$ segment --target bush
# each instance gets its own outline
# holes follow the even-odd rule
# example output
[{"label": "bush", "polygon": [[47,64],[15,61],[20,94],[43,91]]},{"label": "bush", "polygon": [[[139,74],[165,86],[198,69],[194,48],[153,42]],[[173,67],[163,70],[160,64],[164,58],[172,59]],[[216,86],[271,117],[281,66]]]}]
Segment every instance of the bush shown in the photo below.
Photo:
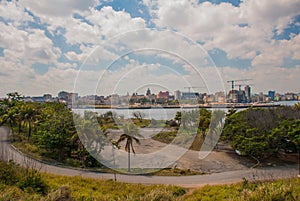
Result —
[{"label": "bush", "polygon": [[48,188],[48,186],[42,178],[42,177],[39,172],[38,172],[35,170],[26,170],[25,176],[23,176],[17,184],[17,185],[20,189],[25,190],[36,192],[44,195],[47,194],[49,186]]},{"label": "bush", "polygon": [[18,181],[18,177],[17,172],[18,172],[17,167],[14,163],[8,162],[10,163],[4,163],[0,162],[0,183],[8,185],[12,185]]}]

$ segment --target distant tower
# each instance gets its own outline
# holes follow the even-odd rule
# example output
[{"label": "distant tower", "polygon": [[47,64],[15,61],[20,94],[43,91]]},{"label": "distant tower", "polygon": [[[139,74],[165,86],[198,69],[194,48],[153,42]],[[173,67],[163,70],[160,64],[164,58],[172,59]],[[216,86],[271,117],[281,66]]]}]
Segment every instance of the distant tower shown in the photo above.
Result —
[{"label": "distant tower", "polygon": [[177,100],[181,100],[181,92],[178,90],[174,92],[174,99]]},{"label": "distant tower", "polygon": [[246,85],[245,88],[245,92],[246,100],[247,102],[251,102],[251,87],[248,85]]},{"label": "distant tower", "polygon": [[151,95],[151,90],[148,88],[146,92],[146,96],[147,96]]}]

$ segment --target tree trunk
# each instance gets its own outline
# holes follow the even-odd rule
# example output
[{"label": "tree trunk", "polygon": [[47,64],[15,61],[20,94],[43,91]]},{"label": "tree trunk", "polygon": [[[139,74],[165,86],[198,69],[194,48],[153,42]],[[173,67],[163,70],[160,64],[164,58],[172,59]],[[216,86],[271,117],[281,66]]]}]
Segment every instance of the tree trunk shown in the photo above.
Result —
[{"label": "tree trunk", "polygon": [[12,134],[12,140],[14,143],[15,139],[14,132],[12,122],[10,120],[10,124],[9,122]]},{"label": "tree trunk", "polygon": [[128,171],[129,173],[131,168],[130,165],[130,146],[128,149]]}]

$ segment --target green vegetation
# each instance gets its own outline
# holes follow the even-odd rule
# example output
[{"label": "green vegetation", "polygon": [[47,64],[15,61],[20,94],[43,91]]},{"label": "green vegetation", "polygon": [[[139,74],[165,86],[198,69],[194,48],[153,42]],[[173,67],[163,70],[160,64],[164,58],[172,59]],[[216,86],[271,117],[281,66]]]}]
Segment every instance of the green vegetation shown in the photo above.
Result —
[{"label": "green vegetation", "polygon": [[94,179],[90,179],[79,177],[75,177],[57,176],[49,174],[40,173],[34,170],[21,168],[13,163],[8,163],[0,162],[0,201],[13,200],[46,200],[44,201],[64,200],[68,201],[75,200],[129,200],[163,200],[182,200],[181,197],[187,192],[184,188],[173,186],[153,185],[129,184],[107,180],[108,181]]},{"label": "green vegetation", "polygon": [[244,178],[244,182],[236,184],[227,185],[209,186],[205,186],[201,188],[194,190],[193,193],[184,197],[184,200],[189,201],[204,200],[202,201],[218,200],[247,201],[254,201],[259,200],[264,201],[275,200],[279,200],[294,201],[300,199],[300,179],[295,178],[293,179],[282,180],[266,182],[253,181],[255,182],[250,182],[245,179]]},{"label": "green vegetation", "polygon": [[[152,137],[152,139],[165,143],[169,144],[170,143],[174,143],[179,145],[182,141],[191,142],[190,145],[189,149],[192,150],[199,151],[209,131],[209,128],[217,129],[221,125],[218,125],[224,117],[224,111],[210,111],[203,108],[198,111],[198,110],[189,111],[177,112],[174,119],[167,122],[170,129],[166,131],[161,132]],[[190,127],[195,128],[196,134],[194,132],[190,132]],[[214,132],[213,129],[209,132]],[[191,137],[193,139],[192,143],[191,141]],[[175,142],[175,138],[177,138]]]},{"label": "green vegetation", "polygon": [[128,123],[123,126],[123,131],[124,133],[120,135],[120,137],[117,142],[116,144],[119,145],[120,142],[125,141],[126,141],[125,147],[125,151],[129,152],[128,153],[128,171],[129,173],[131,168],[130,165],[130,155],[131,151],[135,154],[134,146],[133,145],[134,141],[138,144],[140,144],[140,142],[138,138],[136,137],[140,136],[138,132],[138,130],[136,126],[132,123]]},{"label": "green vegetation", "polygon": [[[221,140],[229,142],[233,149],[238,150],[241,154],[255,159],[259,163],[272,156],[276,157],[280,150],[283,150],[287,153],[295,153],[300,150],[300,104],[293,107],[283,107],[263,109],[255,109],[251,108],[238,112],[232,108],[226,113],[227,118],[222,133]],[[210,128],[215,128],[211,130],[214,132],[219,128],[218,124],[223,115],[222,111],[209,111],[201,108],[198,122],[199,124],[197,132],[189,149],[199,151]],[[169,122],[174,129],[163,131],[154,136],[153,139],[164,143],[177,143],[174,141],[177,137],[179,142],[181,141],[179,129],[189,127],[189,120],[188,116],[194,117],[196,114],[185,112],[177,112],[173,123]],[[185,134],[184,139],[188,138]]]},{"label": "green vegetation", "polygon": [[172,201],[214,200],[218,201],[229,200],[237,201],[266,200],[290,200],[292,201],[300,199],[300,179],[298,178],[265,182],[255,181],[251,182],[245,179],[242,183],[228,185],[206,186],[195,189],[186,189],[178,186],[160,185],[129,184],[108,180],[107,181],[96,179],[91,179],[79,177],[74,177],[58,176],[50,174],[40,173],[30,168],[22,168],[12,163],[8,163],[0,162],[0,201],[16,200],[20,201],[27,200],[38,201],[42,200],[47,201],[61,200],[70,201],[80,200],[84,201],[95,200],[135,200],[148,201],[152,200],[163,201],[167,200]]},{"label": "green vegetation", "polygon": [[95,124],[92,114],[88,113],[82,118],[78,115],[73,114],[72,111],[63,104],[55,102],[47,103],[35,103],[22,101],[21,96],[17,93],[10,93],[6,99],[0,101],[0,125],[7,125],[10,129],[12,138],[12,142],[16,145],[20,145],[22,150],[39,158],[45,160],[56,161],[71,165],[89,167],[101,167],[101,165],[92,157],[90,155],[84,147],[76,130],[73,119],[78,122],[81,122],[83,129],[78,128],[78,130],[82,132],[81,135],[88,132],[85,128],[90,128],[93,123]]},{"label": "green vegetation", "polygon": [[271,156],[276,156],[281,149],[285,150],[287,152],[297,152],[300,148],[300,108],[296,106],[294,107],[281,107],[273,109],[252,109],[252,108],[238,112],[230,111],[223,131],[222,140],[226,140],[230,142],[232,147],[237,150],[242,154],[254,158],[259,162]]}]

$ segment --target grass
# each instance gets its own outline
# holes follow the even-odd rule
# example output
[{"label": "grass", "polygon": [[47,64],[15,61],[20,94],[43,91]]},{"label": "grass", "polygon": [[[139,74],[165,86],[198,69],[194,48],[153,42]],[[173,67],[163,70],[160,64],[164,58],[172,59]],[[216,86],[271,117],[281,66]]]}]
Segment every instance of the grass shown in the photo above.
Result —
[{"label": "grass", "polygon": [[246,180],[243,182],[236,184],[227,185],[209,186],[208,185],[201,188],[195,190],[191,193],[184,196],[184,200],[189,201],[203,200],[204,201],[217,200],[246,201],[257,201],[255,200],[266,201],[276,200],[280,201],[282,200],[289,201],[293,201],[300,200],[300,178],[294,178],[292,179],[278,180],[274,181],[264,182],[257,181],[253,182],[249,182]]},{"label": "grass", "polygon": [[172,130],[174,131],[163,131],[159,133],[152,137],[153,140],[156,140],[163,143],[169,144],[174,140],[177,135],[178,131],[176,130]]},{"label": "grass", "polygon": [[[132,184],[117,182],[110,180],[92,179],[88,178],[60,176],[38,172],[41,176],[42,181],[47,184],[48,188],[47,194],[41,194],[29,187],[22,190],[18,185],[11,182],[6,183],[0,180],[0,201],[17,200],[21,201],[30,200],[46,200],[44,201],[61,200],[67,201],[76,200],[88,201],[99,200],[139,200],[144,201],[157,200],[184,201],[182,200],[193,201],[199,200],[208,201],[212,200],[253,201],[260,200],[264,201],[273,200],[300,200],[300,180],[299,178],[262,182],[258,181],[250,182],[245,179],[244,181],[236,184],[209,186],[210,185],[195,189],[186,189],[181,187],[168,185],[154,185]],[[0,169],[0,176],[13,176],[8,174],[17,174],[16,171],[7,172],[5,164],[0,162],[5,169]],[[22,171],[17,165],[15,168]]]},{"label": "grass", "polygon": [[[202,134],[198,133],[195,136],[191,144],[190,141],[192,136],[182,135],[178,134],[178,131],[176,130],[172,130],[170,131],[164,131],[159,133],[152,137],[152,139],[160,142],[168,144],[173,143],[177,144],[180,146],[185,147],[191,150],[198,151],[199,151],[204,141]],[[188,146],[189,144],[190,146],[191,147],[186,147],[184,143],[186,141]],[[176,138],[177,137],[176,143],[175,141],[172,141]]]}]

